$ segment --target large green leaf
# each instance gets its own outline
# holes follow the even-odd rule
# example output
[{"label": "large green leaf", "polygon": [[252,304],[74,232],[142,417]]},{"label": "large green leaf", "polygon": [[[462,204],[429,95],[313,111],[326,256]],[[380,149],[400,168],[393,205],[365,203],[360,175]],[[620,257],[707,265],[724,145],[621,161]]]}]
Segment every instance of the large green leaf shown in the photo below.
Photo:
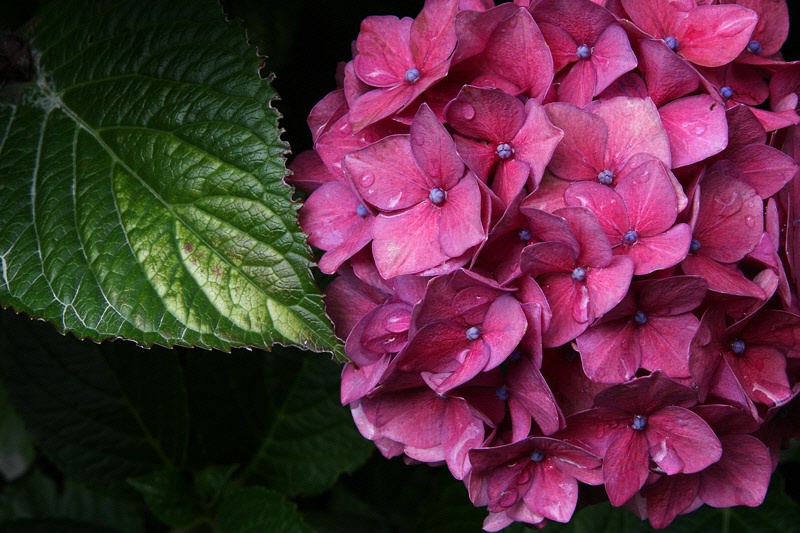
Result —
[{"label": "large green leaf", "polygon": [[237,464],[242,466],[234,475],[289,495],[308,495],[320,493],[332,485],[340,474],[352,471],[365,462],[374,449],[374,445],[362,437],[354,425],[349,410],[339,403],[339,381],[340,367],[331,361],[279,346],[271,353],[250,353],[238,350],[229,355],[211,352],[194,354],[187,360],[186,377],[192,417],[199,441],[195,451],[201,452],[208,464]]},{"label": "large green leaf", "polygon": [[112,494],[133,496],[135,492],[126,479],[160,469],[179,468],[185,463],[189,433],[188,404],[177,352],[159,348],[145,350],[126,342],[96,344],[60,334],[48,324],[35,322],[7,311],[2,313],[0,321],[0,370],[5,378],[12,402],[26,425],[48,457],[59,466],[69,478]]},{"label": "large green leaf", "polygon": [[214,0],[167,0],[129,1],[67,0],[50,3],[30,27],[29,36],[36,67],[35,81],[27,86],[9,86],[0,98],[0,297],[0,303],[53,322],[62,330],[97,339],[125,337],[144,345],[193,345],[226,349],[236,345],[268,347],[277,342],[341,353],[309,270],[309,251],[298,225],[290,188],[284,184],[286,144],[279,139],[278,113],[271,105],[276,95],[269,82],[258,77],[259,57],[247,46],[242,28],[225,20]]},{"label": "large green leaf", "polygon": [[293,505],[285,500],[284,496],[279,493],[259,487],[249,487],[228,495],[221,503],[217,518],[220,531],[228,533],[260,533],[264,532],[279,533],[310,533],[314,530],[307,526]]}]

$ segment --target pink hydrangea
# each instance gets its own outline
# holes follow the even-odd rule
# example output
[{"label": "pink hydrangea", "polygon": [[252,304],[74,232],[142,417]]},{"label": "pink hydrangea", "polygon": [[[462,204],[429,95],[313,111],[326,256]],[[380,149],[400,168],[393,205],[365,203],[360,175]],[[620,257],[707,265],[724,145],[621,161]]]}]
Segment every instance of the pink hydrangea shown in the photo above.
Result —
[{"label": "pink hydrangea", "polygon": [[800,389],[800,180],[797,176],[800,159],[800,67],[782,60],[779,50],[788,32],[788,14],[783,0],[614,0],[545,0],[495,4],[492,0],[428,0],[417,18],[371,17],[363,22],[340,86],[321,101],[308,118],[315,147],[292,160],[290,181],[308,196],[298,216],[310,244],[321,250],[319,269],[337,276],[327,289],[326,305],[349,360],[342,372],[341,403],[349,405],[358,428],[387,457],[402,455],[409,461],[444,465],[467,486],[472,503],[489,509],[484,528],[494,532],[516,521],[534,524],[570,520],[585,485],[603,485],[612,506],[626,505],[658,528],[701,506],[758,505],[763,499],[780,447],[798,431],[780,424],[779,413],[796,416]]}]

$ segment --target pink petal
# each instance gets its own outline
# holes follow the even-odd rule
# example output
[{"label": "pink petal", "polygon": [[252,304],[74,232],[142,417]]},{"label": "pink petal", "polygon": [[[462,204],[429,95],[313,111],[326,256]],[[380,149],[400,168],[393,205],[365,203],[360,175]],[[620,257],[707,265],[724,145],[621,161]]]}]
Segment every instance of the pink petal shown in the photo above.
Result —
[{"label": "pink petal", "polygon": [[348,113],[348,120],[354,131],[360,131],[364,128],[403,109],[409,104],[426,88],[437,80],[426,77],[413,84],[403,83],[391,87],[379,88],[368,91],[351,103]]},{"label": "pink petal", "polygon": [[458,257],[484,240],[485,234],[480,218],[481,208],[481,197],[477,179],[473,174],[468,172],[456,185],[447,191],[447,197],[443,205],[435,208],[439,210],[439,244],[443,253],[452,258]]},{"label": "pink petal", "polygon": [[667,47],[662,39],[641,39],[639,43],[639,67],[643,72],[648,94],[658,107],[691,93],[698,88],[700,81],[695,70]]},{"label": "pink petal", "polygon": [[716,102],[708,95],[697,95],[679,99],[665,105],[659,109],[661,120],[668,136],[672,157],[672,167],[677,168],[701,161],[720,152],[726,147],[728,133],[724,107]]},{"label": "pink petal", "polygon": [[552,172],[563,179],[572,181],[596,179],[599,172],[605,169],[604,152],[607,141],[608,132],[605,122],[599,117],[566,103],[553,103],[545,106],[548,117],[554,125],[564,131],[564,138],[554,151],[549,167]]},{"label": "pink petal", "polygon": [[797,173],[798,167],[791,157],[770,146],[759,144],[752,144],[729,154],[726,158],[736,165],[742,172],[748,184],[755,189],[758,195],[765,199],[772,196],[785,186]]},{"label": "pink petal", "polygon": [[513,419],[515,413],[521,411],[523,415],[528,421],[528,428],[523,435],[516,424],[511,424],[515,440],[527,437],[530,429],[530,419],[533,418],[544,435],[549,435],[563,428],[565,424],[563,416],[547,383],[539,370],[528,357],[522,357],[516,362],[510,363],[506,380],[509,391],[509,408]]},{"label": "pink petal", "polygon": [[778,52],[786,40],[789,33],[789,13],[787,3],[767,0],[733,0],[721,0],[721,4],[737,4],[755,11],[758,15],[758,21],[751,37],[759,41],[762,47],[761,56],[770,56]]},{"label": "pink petal", "polygon": [[502,294],[490,305],[481,326],[481,338],[489,347],[491,355],[485,370],[489,370],[497,366],[505,360],[517,346],[525,333],[527,326],[526,318],[518,301],[511,294]]},{"label": "pink petal", "polygon": [[595,64],[590,60],[579,60],[569,71],[562,81],[558,88],[558,101],[572,104],[581,108],[585,107],[592,99],[595,94],[597,83],[597,74]]},{"label": "pink petal", "polygon": [[484,438],[484,423],[474,415],[466,401],[459,398],[451,398],[447,400],[441,421],[442,433],[442,446],[445,453],[445,460],[452,475],[457,479],[464,479],[471,469],[468,457],[469,451],[482,445]]},{"label": "pink petal", "polygon": [[419,109],[410,128],[410,143],[412,152],[419,165],[428,177],[428,182],[433,186],[447,190],[454,186],[462,176],[464,171],[464,164],[457,154],[455,143],[450,135],[431,110],[427,104],[422,104]]},{"label": "pink petal", "polygon": [[578,492],[578,483],[573,477],[550,465],[540,464],[536,466],[530,490],[526,493],[524,499],[526,504],[537,514],[558,522],[568,522],[572,516],[577,502]]},{"label": "pink petal", "polygon": [[644,275],[659,270],[668,268],[679,263],[687,256],[692,236],[691,228],[686,224],[677,224],[663,233],[657,235],[640,237],[636,243],[628,247],[624,246],[616,249],[626,253],[634,261],[634,275]]},{"label": "pink petal", "polygon": [[389,87],[400,83],[406,71],[415,66],[410,51],[410,35],[412,19],[406,17],[401,20],[392,16],[372,16],[365,19],[361,25],[361,29],[356,42],[356,46],[359,52],[354,61],[355,71],[361,80],[374,87]]},{"label": "pink petal", "polygon": [[344,160],[344,166],[359,192],[365,200],[383,211],[393,211],[413,206],[428,198],[432,186],[423,170],[416,163],[408,136],[396,135],[387,137],[362,149],[349,153]]},{"label": "pink petal", "polygon": [[525,162],[519,159],[515,158],[504,161],[500,161],[492,185],[492,189],[505,205],[510,205],[517,196],[522,192],[531,172],[530,166]]},{"label": "pink petal", "polygon": [[752,400],[770,406],[783,404],[791,395],[786,369],[786,357],[778,350],[768,346],[748,346],[743,354],[730,358],[729,362],[739,378],[745,391]]},{"label": "pink petal", "polygon": [[550,326],[544,334],[543,339],[543,346],[548,347],[559,346],[573,339],[587,328],[589,324],[589,294],[585,284],[573,281],[570,274],[552,274],[541,277],[540,284],[553,312]]},{"label": "pink petal", "polygon": [[702,276],[708,283],[709,290],[721,293],[753,298],[764,300],[765,296],[763,289],[745,277],[743,273],[734,264],[721,264],[714,260],[704,256],[689,254],[681,263],[681,268],[686,275]]},{"label": "pink petal", "polygon": [[603,473],[606,492],[612,505],[621,506],[631,498],[645,484],[649,471],[649,464],[648,443],[642,432],[628,428],[624,428],[608,448],[603,461]]},{"label": "pink petal", "polygon": [[670,146],[670,141],[662,123],[658,110],[649,98],[644,99],[621,97],[617,97],[609,100],[605,100],[592,107],[592,113],[604,119],[608,127],[608,139],[606,151],[606,168],[620,166],[636,154],[644,152],[656,157],[669,167],[671,163]]},{"label": "pink petal", "polygon": [[652,459],[669,475],[677,473],[693,473],[704,469],[721,458],[722,448],[719,440],[705,421],[693,412],[679,406],[668,406],[647,417],[647,424],[645,431]]},{"label": "pink petal", "polygon": [[577,347],[580,352],[584,371],[591,380],[602,383],[622,383],[632,378],[640,365],[638,350],[632,349],[633,336],[632,331],[635,326],[629,318],[596,325],[589,328],[576,338]]},{"label": "pink petal", "polygon": [[443,63],[448,62],[456,45],[457,40],[454,21],[457,10],[457,0],[428,0],[410,28],[410,47],[415,66],[422,73]]},{"label": "pink petal", "polygon": [[636,0],[621,0],[622,5],[632,21],[645,32],[656,37],[664,38],[670,35],[674,35],[675,27],[679,21],[686,16],[685,12],[679,11],[673,2],[665,2],[661,1],[644,4]]},{"label": "pink petal", "polygon": [[594,45],[591,61],[595,68],[597,82],[592,96],[595,96],[604,90],[619,77],[637,66],[637,58],[632,50],[626,32],[619,24],[611,24],[603,31]]},{"label": "pink petal", "polygon": [[699,326],[699,321],[693,314],[687,313],[681,315],[666,317],[650,316],[639,331],[639,348],[641,352],[641,367],[653,372],[660,370],[669,376],[674,378],[690,376],[689,363],[690,344]]},{"label": "pink petal", "polygon": [[580,247],[580,252],[576,260],[577,266],[586,267],[606,267],[612,259],[611,247],[597,218],[590,210],[582,207],[567,207],[559,210],[555,214],[564,218],[567,222]]},{"label": "pink petal", "polygon": [[679,474],[670,476],[663,476],[654,483],[643,487],[642,494],[646,501],[647,506],[648,520],[653,527],[659,529],[667,527],[674,519],[691,505],[698,493],[700,481],[699,475],[687,475]]},{"label": "pink petal", "polygon": [[337,179],[325,166],[317,153],[312,150],[306,150],[297,155],[288,166],[292,174],[286,178],[286,181],[307,194],[310,194],[325,183]]},{"label": "pink petal", "polygon": [[695,276],[673,276],[665,279],[642,282],[639,298],[640,307],[649,315],[672,316],[688,313],[698,307],[702,302],[706,294],[708,286],[703,278]]},{"label": "pink petal", "polygon": [[572,272],[575,267],[575,254],[573,249],[566,244],[554,242],[546,242],[542,243],[537,243],[527,246],[523,251],[521,257],[521,268],[523,272],[535,277],[545,273],[558,272]]},{"label": "pink petal", "polygon": [[[520,91],[537,100],[541,99],[549,87],[553,76],[552,57],[542,34],[529,12],[525,8],[520,8],[498,25],[492,34],[485,51],[485,65],[489,71],[515,85]],[[525,57],[527,61],[518,61],[519,56]]]},{"label": "pink petal", "polygon": [[664,232],[674,225],[678,212],[678,200],[670,178],[660,160],[653,158],[641,163],[627,171],[619,180],[615,190],[622,199],[626,208],[630,222],[629,228],[635,229],[640,235],[652,235]]},{"label": "pink petal", "polygon": [[522,126],[526,119],[526,113],[524,105],[518,99],[498,89],[480,88],[467,85],[460,90],[457,98],[448,104],[445,110],[445,117],[447,121],[457,132],[467,136],[490,141],[494,143],[510,142]]},{"label": "pink petal", "polygon": [[623,200],[615,190],[599,182],[574,182],[565,192],[564,199],[568,205],[585,207],[595,214],[599,223],[612,245],[618,245],[626,231],[631,228]]},{"label": "pink petal", "polygon": [[591,310],[591,315],[593,319],[599,318],[619,303],[627,293],[633,274],[633,263],[629,258],[622,256],[615,256],[607,267],[590,269],[586,278],[586,284],[588,288]]},{"label": "pink petal", "polygon": [[550,161],[555,150],[563,138],[563,132],[552,124],[548,118],[544,107],[540,105],[534,99],[529,99],[525,105],[525,120],[513,139],[514,156],[530,166],[529,182],[533,190],[539,185],[546,167]]},{"label": "pink petal", "polygon": [[749,41],[757,22],[758,17],[752,10],[736,5],[700,5],[688,12],[687,17],[675,35],[680,43],[678,53],[688,60],[698,65],[711,67],[723,65],[732,61],[742,52]]},{"label": "pink petal", "polygon": [[772,464],[768,450],[762,442],[749,435],[725,435],[720,437],[723,452],[721,459],[701,473],[699,495],[703,502],[714,507],[722,508],[743,505],[755,507],[763,503],[772,473]]}]

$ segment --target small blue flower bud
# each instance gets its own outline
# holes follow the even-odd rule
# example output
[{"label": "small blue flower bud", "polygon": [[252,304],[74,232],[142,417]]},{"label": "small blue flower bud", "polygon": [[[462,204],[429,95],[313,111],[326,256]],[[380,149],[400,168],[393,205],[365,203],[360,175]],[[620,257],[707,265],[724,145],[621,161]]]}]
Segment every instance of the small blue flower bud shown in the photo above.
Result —
[{"label": "small blue flower bud", "polygon": [[584,268],[578,267],[573,270],[573,271],[571,276],[574,281],[577,281],[581,282],[585,280],[586,276],[586,271]]},{"label": "small blue flower bud", "polygon": [[598,174],[597,178],[598,182],[604,185],[610,185],[613,183],[614,175],[610,170],[604,170]]},{"label": "small blue flower bud", "polygon": [[679,44],[678,40],[673,36],[669,36],[664,39],[666,45],[673,51],[677,51]]},{"label": "small blue flower bud", "polygon": [[477,340],[480,336],[480,329],[476,326],[472,326],[466,330],[466,338],[471,341]]},{"label": "small blue flower bud", "polygon": [[521,241],[528,241],[530,240],[532,236],[529,230],[525,229],[521,229],[518,233],[518,236]]},{"label": "small blue flower bud", "polygon": [[419,79],[420,75],[420,73],[418,69],[414,68],[409,68],[406,72],[404,76],[406,81],[409,83],[413,83]]},{"label": "small blue flower bud", "polygon": [[644,312],[640,311],[639,309],[634,316],[634,320],[637,324],[642,325],[646,323],[647,321],[647,317]]},{"label": "small blue flower bud", "polygon": [[733,95],[733,91],[730,87],[726,86],[724,86],[719,91],[721,96],[725,99],[730,99]]},{"label": "small blue flower bud", "polygon": [[509,395],[507,387],[503,385],[495,390],[497,396],[500,400],[505,401],[508,399]]},{"label": "small blue flower bud", "polygon": [[647,421],[645,417],[638,415],[633,417],[632,429],[639,431],[642,431],[646,427]]},{"label": "small blue flower bud", "polygon": [[760,55],[762,51],[762,47],[760,42],[757,40],[753,40],[748,43],[747,47],[747,51],[756,55]]},{"label": "small blue flower bud", "polygon": [[430,192],[429,197],[430,201],[438,206],[444,202],[446,195],[445,191],[439,188],[433,188]]},{"label": "small blue flower bud", "polygon": [[591,56],[591,52],[592,52],[590,47],[584,44],[585,45],[580,45],[577,49],[576,53],[579,59],[589,59]]},{"label": "small blue flower bud", "polygon": [[539,450],[535,450],[530,454],[530,458],[532,462],[541,462],[544,458],[544,453]]},{"label": "small blue flower bud", "polygon": [[739,355],[743,353],[745,351],[746,347],[745,343],[741,340],[737,339],[732,342],[731,343],[731,350],[732,350],[734,354]]},{"label": "small blue flower bud", "polygon": [[697,240],[693,238],[690,242],[689,252],[693,253],[697,252],[701,247],[701,243]]},{"label": "small blue flower bud", "polygon": [[496,151],[498,155],[501,159],[506,159],[510,158],[513,153],[513,149],[511,147],[508,143],[502,143],[497,146]]},{"label": "small blue flower bud", "polygon": [[634,230],[631,229],[626,232],[623,237],[623,242],[626,244],[635,244],[638,240],[638,233]]},{"label": "small blue flower bud", "polygon": [[368,210],[364,204],[359,204],[356,209],[356,211],[359,217],[364,218],[369,214]]}]

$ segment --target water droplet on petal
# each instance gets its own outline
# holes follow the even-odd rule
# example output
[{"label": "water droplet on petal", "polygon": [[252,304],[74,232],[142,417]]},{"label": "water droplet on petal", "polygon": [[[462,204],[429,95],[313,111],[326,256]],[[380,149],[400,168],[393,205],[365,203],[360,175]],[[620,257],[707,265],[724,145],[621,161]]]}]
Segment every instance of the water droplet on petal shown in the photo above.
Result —
[{"label": "water droplet on petal", "polygon": [[459,109],[463,118],[467,120],[473,119],[475,115],[475,110],[472,105],[467,103],[463,103]]},{"label": "water droplet on petal", "polygon": [[745,219],[745,224],[750,228],[754,228],[755,226],[755,218],[752,216],[748,215]]},{"label": "water droplet on petal", "polygon": [[362,187],[367,187],[371,186],[374,182],[375,181],[374,176],[372,173],[367,172],[359,177],[359,181]]}]

